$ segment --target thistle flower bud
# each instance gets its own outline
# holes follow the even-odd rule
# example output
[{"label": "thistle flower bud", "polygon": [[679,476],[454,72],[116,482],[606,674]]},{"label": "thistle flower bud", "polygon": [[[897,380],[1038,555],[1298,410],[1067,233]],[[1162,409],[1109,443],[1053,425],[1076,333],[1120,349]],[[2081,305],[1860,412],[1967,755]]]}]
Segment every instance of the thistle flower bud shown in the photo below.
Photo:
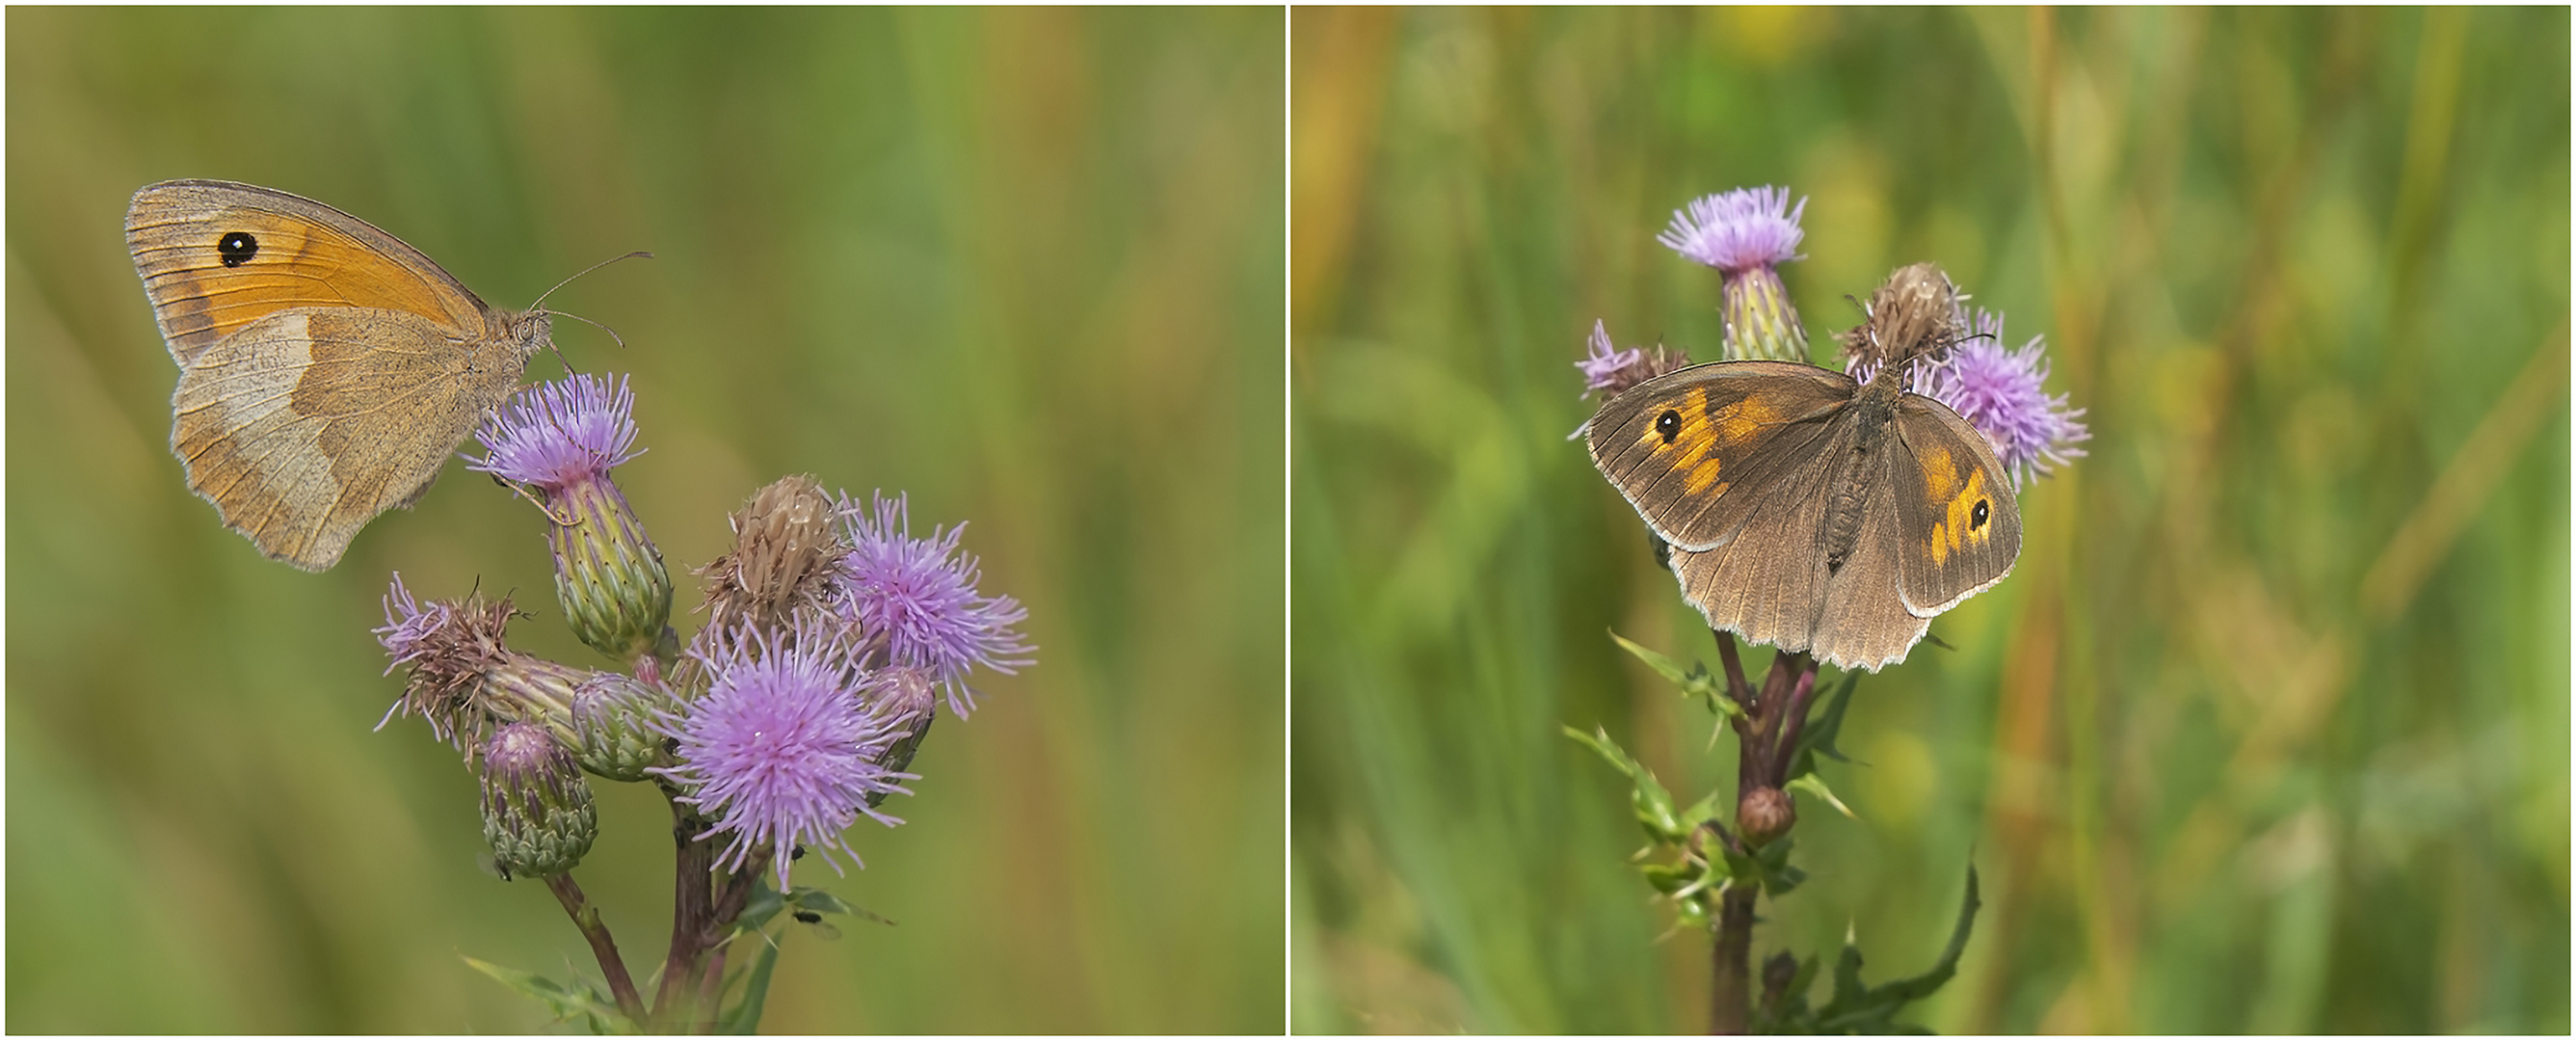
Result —
[{"label": "thistle flower bud", "polygon": [[829,617],[829,595],[840,557],[850,550],[836,526],[837,504],[810,475],[788,475],[757,491],[729,519],[736,540],[732,549],[696,572],[705,579],[710,631],[737,631],[749,628],[793,632],[800,621]]},{"label": "thistle flower bud", "polygon": [[1763,846],[1784,834],[1794,826],[1796,817],[1793,799],[1784,791],[1776,787],[1760,786],[1746,792],[1739,801],[1737,809],[1738,826],[1746,844],[1751,847]]},{"label": "thistle flower bud", "polygon": [[664,687],[614,673],[597,673],[584,680],[570,697],[570,713],[576,758],[584,770],[612,780],[632,782],[648,779],[648,770],[674,765],[666,752],[666,739],[653,724],[658,717],[679,711],[679,702]]},{"label": "thistle flower bud", "polygon": [[396,713],[422,716],[436,736],[472,753],[485,731],[489,716],[482,703],[485,675],[506,662],[512,654],[502,643],[507,621],[514,612],[508,597],[488,606],[477,592],[460,601],[433,601],[424,608],[411,595],[397,572],[384,599],[388,625],[374,630],[392,660],[386,671],[402,665],[410,668],[403,693],[377,726],[380,730]]},{"label": "thistle flower bud", "polygon": [[569,625],[584,643],[621,661],[677,649],[667,624],[673,589],[661,556],[608,471],[640,454],[633,447],[632,397],[622,381],[613,389],[604,379],[579,374],[520,392],[478,435],[490,454],[469,464],[530,489],[552,522],[547,535],[555,566],[557,592]]},{"label": "thistle flower bud", "polygon": [[617,486],[603,475],[599,480],[578,483],[549,498],[550,508],[573,523],[552,525],[547,535],[556,567],[556,587],[567,622],[583,643],[621,661],[676,651],[676,637],[667,624],[673,596],[672,585],[662,559]]},{"label": "thistle flower bud", "polygon": [[497,729],[482,747],[481,805],[485,837],[505,875],[540,877],[562,873],[578,864],[595,839],[597,824],[593,797],[572,755],[539,724],[515,723]]},{"label": "thistle flower bud", "polygon": [[1734,190],[1694,200],[1679,212],[1658,241],[1696,262],[1721,271],[1725,359],[1808,360],[1805,330],[1775,268],[1778,264],[1802,258],[1794,251],[1804,235],[1799,225],[1804,199],[1792,211],[1786,187]]},{"label": "thistle flower bud", "polygon": [[507,620],[515,613],[508,597],[487,606],[477,593],[459,601],[418,604],[397,573],[385,598],[388,625],[375,630],[396,665],[410,668],[403,694],[378,724],[380,728],[396,714],[420,715],[438,738],[449,741],[472,758],[480,754],[486,733],[497,723],[527,723],[541,726],[568,748],[582,745],[573,709],[577,693],[588,685],[632,679],[569,666],[510,650],[504,643]]},{"label": "thistle flower bud", "polygon": [[1575,363],[1585,378],[1586,394],[1597,393],[1605,401],[1642,382],[1691,364],[1685,354],[1669,350],[1659,343],[1650,353],[1640,347],[1617,351],[1606,330],[1606,324],[1596,318],[1596,325],[1587,343],[1588,353],[1586,358]]},{"label": "thistle flower bud", "polygon": [[[1847,371],[1865,383],[1888,364],[1934,363],[1946,358],[1950,348],[1969,334],[1964,305],[1966,297],[1939,267],[1927,262],[1896,269],[1864,305],[1864,322],[1838,336],[1848,362]],[[1904,374],[1909,382],[1920,382],[1925,366]]]}]

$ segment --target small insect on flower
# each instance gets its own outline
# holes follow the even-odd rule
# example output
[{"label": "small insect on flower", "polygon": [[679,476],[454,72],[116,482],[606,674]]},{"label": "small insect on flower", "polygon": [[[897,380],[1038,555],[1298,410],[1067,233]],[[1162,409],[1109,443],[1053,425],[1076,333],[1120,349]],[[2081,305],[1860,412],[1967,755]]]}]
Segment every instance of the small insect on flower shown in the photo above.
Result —
[{"label": "small insect on flower", "polygon": [[875,495],[872,510],[862,510],[853,499],[842,506],[852,550],[844,557],[837,608],[867,641],[882,646],[891,664],[925,669],[946,692],[951,710],[964,719],[975,703],[965,679],[977,664],[1007,674],[1034,662],[1025,656],[1035,651],[1013,627],[1026,619],[1026,611],[1010,596],[985,597],[979,594],[980,568],[976,558],[959,550],[963,527],[935,528],[926,540],[909,536],[907,499]]}]

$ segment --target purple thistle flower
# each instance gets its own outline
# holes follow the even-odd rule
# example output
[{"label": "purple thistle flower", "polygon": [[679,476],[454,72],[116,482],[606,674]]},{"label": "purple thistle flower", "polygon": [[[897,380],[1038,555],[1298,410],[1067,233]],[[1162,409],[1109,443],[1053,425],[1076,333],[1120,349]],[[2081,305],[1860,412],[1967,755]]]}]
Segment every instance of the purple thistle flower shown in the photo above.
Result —
[{"label": "purple thistle flower", "polygon": [[2085,410],[2067,408],[2068,395],[2047,396],[2042,387],[2048,371],[2041,337],[2034,337],[2018,351],[2003,346],[2003,316],[1979,311],[1974,324],[1975,335],[1952,348],[1948,360],[1930,369],[1928,395],[1947,405],[1987,435],[2003,465],[2012,472],[2017,485],[2050,472],[2053,467],[2086,453],[2076,445],[2090,438],[2089,429],[2077,419]]},{"label": "purple thistle flower", "polygon": [[1693,261],[1734,275],[1804,257],[1793,252],[1804,236],[1799,224],[1806,199],[1800,199],[1794,211],[1789,208],[1789,191],[1784,187],[1765,187],[1714,194],[1691,201],[1685,210],[1677,210],[1668,229],[1658,236],[1658,241]]},{"label": "purple thistle flower", "polygon": [[907,498],[886,499],[877,493],[872,511],[861,510],[853,499],[842,506],[852,550],[843,558],[836,607],[845,620],[857,626],[865,642],[883,647],[891,664],[926,669],[947,692],[950,707],[962,720],[971,712],[974,697],[964,681],[971,667],[981,665],[1007,674],[1033,662],[1023,656],[1034,651],[1012,627],[1026,618],[1026,611],[1011,596],[982,597],[976,592],[981,570],[975,557],[958,550],[963,527],[936,528],[927,540],[909,537]]},{"label": "purple thistle flower", "polygon": [[[1607,333],[1605,323],[1598,319],[1588,342],[1589,356],[1574,363],[1585,376],[1585,396],[1596,394],[1606,401],[1643,382],[1690,365],[1688,357],[1658,344],[1651,353],[1639,347],[1617,352]],[[1582,436],[1585,425],[1578,425],[1567,441]]]},{"label": "purple thistle flower", "polygon": [[698,839],[729,832],[733,837],[721,856],[728,869],[738,870],[757,849],[773,850],[779,889],[787,889],[791,858],[784,853],[799,845],[821,852],[837,872],[842,869],[828,854],[836,848],[864,867],[840,835],[862,813],[891,827],[902,822],[869,806],[871,794],[910,793],[897,782],[913,776],[879,766],[888,747],[905,734],[905,719],[876,710],[868,693],[873,679],[860,665],[853,645],[810,627],[784,640],[772,631],[718,634],[689,651],[713,680],[705,695],[657,721],[658,729],[677,742],[678,766],[653,770],[693,789],[680,800],[704,809],[716,823]]},{"label": "purple thistle flower", "polygon": [[425,609],[419,606],[402,582],[399,572],[395,572],[383,601],[388,625],[372,630],[392,658],[384,674],[430,651],[428,639],[432,633],[447,623],[453,608],[442,602],[434,601]]},{"label": "purple thistle flower", "polygon": [[548,539],[556,567],[558,599],[582,642],[623,661],[650,654],[677,642],[666,626],[672,592],[666,568],[637,515],[608,475],[610,469],[642,454],[634,448],[633,398],[622,377],[613,388],[604,378],[578,374],[521,391],[477,433],[489,454],[468,466],[535,489],[550,521]]},{"label": "purple thistle flower", "polygon": [[1640,347],[1618,352],[1607,334],[1605,321],[1596,319],[1596,325],[1588,341],[1588,357],[1575,363],[1584,376],[1586,392],[1609,391],[1604,396],[1614,396],[1619,390],[1638,382],[1631,370],[1641,367],[1644,361],[1644,352]]},{"label": "purple thistle flower", "polygon": [[1805,202],[1802,198],[1792,211],[1785,186],[1736,190],[1693,200],[1684,211],[1679,211],[1658,241],[1692,260],[1722,272],[1723,357],[1806,361],[1807,336],[1776,269],[1779,263],[1802,258],[1794,251],[1804,235],[1799,225]]},{"label": "purple thistle flower", "polygon": [[554,489],[604,475],[610,469],[642,454],[631,448],[637,432],[631,416],[633,399],[622,376],[613,390],[605,379],[577,373],[564,380],[545,383],[520,391],[478,433],[478,440],[489,450],[486,458],[469,460],[469,469],[493,473],[511,481]]}]

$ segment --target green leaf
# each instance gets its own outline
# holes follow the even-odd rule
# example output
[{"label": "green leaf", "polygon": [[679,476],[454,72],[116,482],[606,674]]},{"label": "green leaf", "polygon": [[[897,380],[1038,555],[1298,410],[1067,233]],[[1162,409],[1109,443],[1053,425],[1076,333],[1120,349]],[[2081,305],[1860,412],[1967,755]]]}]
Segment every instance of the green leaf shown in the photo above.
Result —
[{"label": "green leaf", "polygon": [[1793,779],[1786,785],[1786,789],[1792,791],[1804,791],[1828,803],[1848,818],[1858,820],[1857,815],[1836,797],[1819,775],[1811,772]]},{"label": "green leaf", "polygon": [[1742,717],[1744,711],[1727,693],[1724,683],[1708,671],[1703,663],[1695,663],[1687,672],[1673,659],[1611,632],[1614,641],[1663,676],[1681,686],[1685,696],[1701,701],[1714,713],[1729,718]]},{"label": "green leaf", "polygon": [[1612,631],[1610,635],[1615,642],[1668,679],[1678,684],[1687,682],[1689,674],[1672,659],[1660,653],[1629,640]]},{"label": "green leaf", "polygon": [[797,887],[790,893],[790,902],[801,909],[826,914],[854,914],[863,913],[853,906],[843,901],[834,894],[821,889],[808,887]]},{"label": "green leaf", "polygon": [[1759,882],[1766,894],[1777,897],[1794,890],[1806,878],[1806,872],[1787,862],[1795,840],[1782,837],[1758,849],[1747,852],[1730,849],[1725,854],[1727,871],[1735,878]]},{"label": "green leaf", "polygon": [[579,1018],[592,1033],[634,1033],[636,1027],[614,1008],[614,1000],[589,981],[577,980],[577,985],[558,984],[534,973],[486,962],[469,956],[459,956],[473,968],[513,989],[548,1006],[558,1021],[571,1021]]},{"label": "green leaf", "polygon": [[852,916],[888,926],[895,926],[896,922],[867,910],[848,903],[830,892],[821,889],[806,887],[797,887],[788,895],[788,902],[803,910],[824,914],[835,914]]},{"label": "green leaf", "polygon": [[1957,963],[1970,937],[1975,915],[1980,906],[1976,873],[1972,865],[1968,872],[1964,898],[1952,935],[1941,956],[1933,968],[1918,976],[1884,985],[1878,990],[1883,993],[1894,993],[1905,1001],[1919,1000],[1932,994],[1954,976]]},{"label": "green leaf", "polygon": [[743,997],[720,1017],[720,1029],[728,1034],[747,1035],[755,1033],[765,1005],[765,997],[780,948],[776,942],[765,937],[756,960],[746,978]]},{"label": "green leaf", "polygon": [[1666,843],[1679,843],[1686,840],[1696,821],[1688,822],[1676,812],[1670,793],[1657,782],[1651,771],[1630,756],[1608,736],[1605,729],[1597,728],[1594,734],[1587,734],[1570,726],[1561,729],[1566,735],[1591,748],[1632,780],[1635,786],[1633,800],[1637,817],[1653,839]]},{"label": "green leaf", "polygon": [[1980,905],[1974,866],[1969,867],[1966,892],[1954,932],[1941,957],[1931,969],[1919,975],[1873,988],[1864,985],[1859,974],[1864,960],[1857,946],[1848,940],[1836,963],[1833,998],[1817,1013],[1811,1026],[1817,1033],[1889,1033],[1916,1029],[1892,1022],[1894,1015],[1909,1003],[1931,995],[1952,978],[1971,931],[1974,916]]},{"label": "green leaf", "polygon": [[752,894],[746,901],[743,909],[735,920],[738,933],[756,931],[784,909],[787,901],[777,890],[764,881],[755,880]]}]

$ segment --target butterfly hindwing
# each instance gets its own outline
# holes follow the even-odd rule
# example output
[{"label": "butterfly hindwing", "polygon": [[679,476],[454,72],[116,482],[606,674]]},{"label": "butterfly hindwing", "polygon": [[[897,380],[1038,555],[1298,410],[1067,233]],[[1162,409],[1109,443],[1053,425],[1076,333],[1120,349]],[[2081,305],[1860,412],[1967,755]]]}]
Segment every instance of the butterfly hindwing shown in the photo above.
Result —
[{"label": "butterfly hindwing", "polygon": [[412,313],[385,309],[297,308],[266,315],[207,348],[185,366],[173,400],[172,450],[181,459],[191,489],[217,506],[226,525],[251,539],[266,555],[311,571],[335,564],[357,532],[378,513],[416,500],[481,413],[445,404],[463,398],[495,404],[509,389],[498,366],[469,366],[474,346],[453,341],[436,325]]},{"label": "butterfly hindwing", "polygon": [[1896,556],[1899,562],[1900,591],[1907,610],[1919,618],[1930,618],[1998,582],[2010,572],[2020,549],[2021,525],[2014,486],[1984,435],[1950,409],[1929,398],[1909,394],[1901,400],[1895,421],[1899,450],[1889,453],[1886,485],[1897,508]]}]

